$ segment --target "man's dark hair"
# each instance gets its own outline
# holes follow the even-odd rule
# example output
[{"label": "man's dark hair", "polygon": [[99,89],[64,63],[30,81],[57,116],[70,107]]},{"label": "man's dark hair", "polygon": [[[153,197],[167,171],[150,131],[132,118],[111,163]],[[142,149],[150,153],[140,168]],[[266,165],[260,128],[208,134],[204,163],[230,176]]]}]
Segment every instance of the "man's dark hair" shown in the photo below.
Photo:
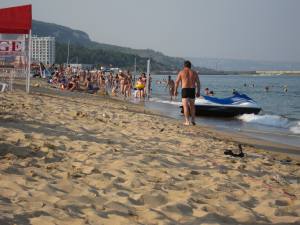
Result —
[{"label": "man's dark hair", "polygon": [[184,62],[184,67],[191,68],[191,62],[188,60]]}]

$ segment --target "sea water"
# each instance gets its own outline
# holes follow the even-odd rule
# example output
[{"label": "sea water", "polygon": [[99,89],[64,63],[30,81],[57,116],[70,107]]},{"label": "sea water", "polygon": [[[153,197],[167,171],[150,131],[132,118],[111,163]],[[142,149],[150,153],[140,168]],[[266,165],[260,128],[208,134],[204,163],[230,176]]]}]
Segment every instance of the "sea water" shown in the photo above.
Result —
[{"label": "sea water", "polygon": [[[295,146],[300,148],[300,76],[280,75],[200,75],[201,87],[202,95],[204,89],[207,88],[214,91],[216,97],[231,97],[233,89],[241,93],[246,94],[253,99],[261,106],[262,110],[259,115],[250,114],[246,114],[233,118],[219,118],[197,117],[197,123],[210,125],[218,129],[240,131],[255,137],[280,143]],[[166,84],[162,81],[167,80],[168,76],[164,75],[152,75],[152,94],[150,99],[146,104],[147,107],[155,109],[166,115],[183,120],[179,107],[181,105],[180,90],[177,99],[171,101]],[[172,79],[176,80],[176,76],[172,76]],[[268,91],[265,90],[268,86]]]}]

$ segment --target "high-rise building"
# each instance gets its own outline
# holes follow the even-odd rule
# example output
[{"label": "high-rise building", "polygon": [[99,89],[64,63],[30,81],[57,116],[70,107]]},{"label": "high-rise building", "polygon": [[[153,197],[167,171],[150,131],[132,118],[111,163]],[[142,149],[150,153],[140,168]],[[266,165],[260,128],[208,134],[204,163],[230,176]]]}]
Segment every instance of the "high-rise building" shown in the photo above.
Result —
[{"label": "high-rise building", "polygon": [[55,63],[55,37],[41,37],[33,36],[32,39],[32,61],[35,62],[41,62],[46,65],[47,64],[51,64]]}]

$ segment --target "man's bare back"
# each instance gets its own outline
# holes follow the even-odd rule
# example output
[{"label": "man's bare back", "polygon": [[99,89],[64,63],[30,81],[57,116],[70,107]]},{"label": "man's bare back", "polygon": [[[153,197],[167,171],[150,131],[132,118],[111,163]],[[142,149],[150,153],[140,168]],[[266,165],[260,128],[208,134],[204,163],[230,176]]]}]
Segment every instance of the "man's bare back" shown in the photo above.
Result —
[{"label": "man's bare back", "polygon": [[188,68],[184,68],[181,72],[180,70],[179,76],[182,84],[182,88],[195,88],[196,86],[196,81],[198,77],[197,73],[194,71]]},{"label": "man's bare back", "polygon": [[181,71],[179,73],[176,80],[175,85],[174,95],[177,96],[177,90],[180,83],[181,83],[182,89],[182,101],[183,109],[185,117],[185,121],[184,125],[190,125],[190,115],[191,117],[191,122],[194,126],[195,124],[195,97],[199,97],[200,95],[200,81],[198,76],[196,72],[191,69],[191,62],[189,61],[185,61],[184,64],[184,69]]},{"label": "man's bare back", "polygon": [[182,89],[187,88],[194,88],[194,90],[197,86],[196,95],[198,98],[200,95],[200,81],[197,73],[191,69],[187,67],[183,67],[185,68],[181,71],[179,73],[176,80],[175,85],[175,95],[177,95],[177,89],[179,85],[180,81]]}]

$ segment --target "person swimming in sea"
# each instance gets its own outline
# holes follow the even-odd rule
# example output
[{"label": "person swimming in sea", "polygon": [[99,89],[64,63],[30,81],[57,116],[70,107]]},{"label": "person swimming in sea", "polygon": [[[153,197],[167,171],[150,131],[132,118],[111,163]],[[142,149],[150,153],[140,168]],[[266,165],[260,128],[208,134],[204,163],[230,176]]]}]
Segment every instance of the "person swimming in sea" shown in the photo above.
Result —
[{"label": "person swimming in sea", "polygon": [[214,96],[214,91],[210,90],[208,96]]},{"label": "person swimming in sea", "polygon": [[269,86],[266,86],[265,89],[266,92],[269,92]]},{"label": "person swimming in sea", "polygon": [[210,90],[208,89],[210,88],[205,88],[204,90],[204,94],[207,95],[209,95]]}]

